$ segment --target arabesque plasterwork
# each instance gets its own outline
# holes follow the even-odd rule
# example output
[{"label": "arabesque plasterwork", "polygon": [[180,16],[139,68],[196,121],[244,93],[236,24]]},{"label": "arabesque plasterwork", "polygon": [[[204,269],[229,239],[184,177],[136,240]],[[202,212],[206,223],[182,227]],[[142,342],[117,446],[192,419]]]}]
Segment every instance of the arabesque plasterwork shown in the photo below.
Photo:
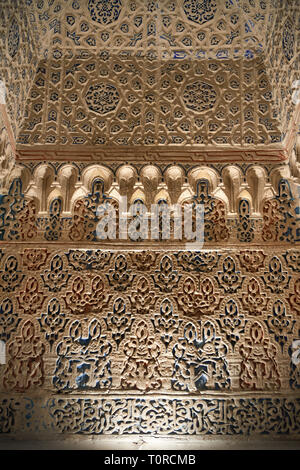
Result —
[{"label": "arabesque plasterwork", "polygon": [[[300,282],[300,227],[299,62],[299,8],[294,0],[202,0],[129,0],[64,0],[19,0],[15,2],[0,1],[0,399],[2,435],[106,435],[191,436],[280,437],[300,439]],[[138,228],[151,219],[155,205],[168,209],[202,206],[204,224],[202,246],[192,246],[182,223],[182,238],[175,236],[176,216],[170,216],[171,236],[164,238],[162,215],[155,238],[123,236],[122,215]],[[116,216],[115,237],[99,237],[99,216],[109,205]]]}]

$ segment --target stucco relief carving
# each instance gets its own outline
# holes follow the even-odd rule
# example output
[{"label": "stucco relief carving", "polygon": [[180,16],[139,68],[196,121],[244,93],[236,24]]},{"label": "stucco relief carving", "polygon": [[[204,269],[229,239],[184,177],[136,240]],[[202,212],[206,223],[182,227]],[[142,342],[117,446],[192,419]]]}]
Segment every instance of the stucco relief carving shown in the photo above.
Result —
[{"label": "stucco relief carving", "polygon": [[[111,252],[81,249],[66,251],[49,246],[47,259],[39,248],[18,248],[14,257],[8,252],[1,259],[1,272],[7,288],[0,293],[0,310],[2,319],[0,323],[0,338],[8,342],[8,366],[2,377],[2,389],[20,391],[32,386],[43,390],[44,381],[53,378],[51,386],[62,392],[98,389],[151,391],[160,390],[177,390],[195,392],[201,390],[287,390],[290,376],[294,375],[294,369],[286,367],[286,355],[299,330],[299,313],[297,308],[298,282],[286,283],[293,271],[293,264],[275,260],[271,249],[263,250],[218,250],[216,261],[201,260],[201,253],[173,252],[163,255],[159,251],[123,252]],[[59,289],[51,289],[50,279],[55,279],[59,272],[69,283],[61,282]],[[17,269],[21,260],[30,259],[31,263],[23,263],[22,276]],[[255,267],[247,268],[249,259],[257,260]],[[194,259],[182,259],[182,253],[193,255]],[[11,274],[9,270],[13,264],[16,268]],[[237,366],[237,378],[232,372]],[[9,298],[12,291],[16,301]],[[275,277],[281,273],[281,282]],[[275,294],[280,287],[279,299]],[[52,261],[63,260],[62,264]],[[213,250],[210,257],[217,253]]]},{"label": "stucco relief carving", "polygon": [[[222,243],[245,243],[287,241],[294,243],[298,241],[297,189],[288,173],[287,167],[275,167],[267,179],[265,168],[256,165],[250,166],[244,170],[233,165],[225,165],[223,169],[217,166],[189,166],[176,165],[164,166],[151,164],[141,165],[121,165],[116,168],[97,164],[83,165],[81,169],[74,165],[62,164],[55,170],[51,164],[41,163],[30,169],[27,165],[20,167],[7,192],[0,200],[3,214],[0,230],[2,240],[30,240],[44,239],[50,241],[66,241],[81,242],[85,240],[97,241],[96,227],[111,206],[116,219],[112,232],[115,238],[125,239],[131,236],[124,234],[124,225],[121,219],[126,216],[130,222],[143,215],[139,211],[143,209],[149,221],[153,215],[153,204],[166,204],[171,210],[171,238],[176,236],[173,230],[177,214],[174,208],[179,207],[183,212],[185,205],[190,204],[194,207],[200,204],[204,206],[204,242],[209,243],[215,242]],[[106,243],[112,234],[102,241]],[[143,234],[144,241],[150,237]],[[182,226],[183,238],[185,232]]]},{"label": "stucco relief carving", "polygon": [[[0,433],[50,431],[85,434],[216,435],[296,435],[299,431],[299,374],[300,286],[296,276],[299,270],[298,146],[294,146],[297,109],[291,99],[291,85],[297,74],[295,26],[298,14],[292,2],[268,5],[264,2],[174,1],[65,1],[62,9],[59,1],[4,3],[0,26],[3,48],[0,60],[0,73],[9,89],[0,110],[0,341],[5,344],[6,364],[0,365]],[[144,203],[149,217],[152,204],[204,206],[204,249],[190,250],[176,240],[164,241],[160,235],[152,244],[141,239],[116,243],[97,238],[98,209],[110,204],[118,215],[126,195],[129,222],[143,216],[141,208]],[[15,167],[15,139],[19,162]]]}]

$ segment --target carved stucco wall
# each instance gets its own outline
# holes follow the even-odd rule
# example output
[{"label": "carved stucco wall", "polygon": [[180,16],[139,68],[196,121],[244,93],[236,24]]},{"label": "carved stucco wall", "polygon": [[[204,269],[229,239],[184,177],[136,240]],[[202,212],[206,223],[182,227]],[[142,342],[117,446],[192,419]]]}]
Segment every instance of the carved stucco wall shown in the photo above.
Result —
[{"label": "carved stucco wall", "polygon": [[299,254],[293,249],[278,250],[260,249],[211,250],[207,252],[107,251],[89,247],[85,249],[21,248],[14,245],[1,250],[1,337],[6,343],[7,363],[1,366],[1,432],[24,432],[103,434],[195,434],[242,435],[263,434],[296,436],[299,431],[299,276]]},{"label": "carved stucco wall", "polygon": [[[118,146],[127,148],[148,146],[189,147],[227,151],[228,147],[247,148],[250,152],[255,150],[272,150],[279,160],[288,157],[294,142],[296,107],[291,103],[292,86],[299,72],[299,57],[296,53],[299,33],[297,2],[291,0],[238,2],[234,0],[198,2],[194,1],[137,1],[127,2],[25,1],[3,3],[1,17],[3,50],[0,64],[2,77],[8,90],[7,105],[17,145],[17,155],[26,155],[34,144],[36,150],[53,152],[80,149],[91,146],[99,149]],[[264,159],[256,155],[255,159]]]},{"label": "carved stucco wall", "polygon": [[[43,433],[187,435],[254,435],[258,434],[296,436],[299,431],[300,384],[299,341],[299,252],[296,247],[299,236],[298,201],[292,197],[289,181],[281,177],[280,168],[235,167],[218,165],[214,167],[141,165],[102,166],[98,165],[43,164],[31,162],[24,165],[19,177],[13,180],[8,194],[1,198],[0,338],[6,344],[6,363],[0,366],[2,419],[1,430],[5,433]],[[117,209],[120,195],[125,193],[133,204],[137,196],[148,204],[164,196],[166,202],[197,202],[204,205],[205,221],[205,243],[202,250],[190,251],[177,241],[99,241],[96,236],[96,208],[111,197]],[[264,173],[263,191],[259,190],[259,177],[263,176],[258,170]],[[250,186],[259,200],[252,201]]]},{"label": "carved stucco wall", "polygon": [[[88,2],[82,4],[70,2],[55,14],[56,29],[45,58],[39,64],[27,108],[27,116],[18,138],[19,145],[36,144],[68,145],[125,146],[149,145],[253,145],[281,142],[281,123],[272,112],[272,90],[264,61],[264,39],[257,25],[257,8],[261,14],[260,21],[267,21],[264,4],[243,9],[235,2],[206,2],[205,6],[196,2],[148,2],[140,1],[111,4]],[[288,45],[291,54],[294,48],[290,41]]]},{"label": "carved stucco wall", "polygon": [[[33,1],[20,2],[17,9],[3,6],[1,40],[12,60],[0,69],[6,83],[12,81],[2,113],[0,224],[0,339],[5,349],[5,363],[0,364],[0,431],[5,434],[115,434],[252,436],[257,435],[298,437],[300,425],[300,341],[299,166],[296,149],[289,163],[295,141],[298,108],[291,101],[290,84],[297,76],[297,21],[299,14],[294,2],[218,2],[168,1],[156,2]],[[126,196],[129,204],[145,203],[149,217],[152,203],[204,205],[204,247],[195,251],[186,247],[187,240],[119,240],[119,226],[116,240],[98,240],[96,233],[98,206],[110,200],[118,213],[121,196]]]}]

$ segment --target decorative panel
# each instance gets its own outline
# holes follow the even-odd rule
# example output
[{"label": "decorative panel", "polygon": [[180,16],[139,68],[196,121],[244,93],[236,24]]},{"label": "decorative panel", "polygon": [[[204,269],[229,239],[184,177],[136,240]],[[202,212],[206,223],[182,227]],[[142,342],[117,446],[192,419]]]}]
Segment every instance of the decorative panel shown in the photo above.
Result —
[{"label": "decorative panel", "polygon": [[[118,57],[107,51],[107,57],[99,58],[93,50],[85,57],[61,54],[57,57],[52,57],[40,62],[28,103],[29,113],[19,137],[19,144],[34,144],[106,146],[185,145],[201,146],[224,145],[237,146],[271,144],[281,140],[278,123],[273,119],[270,106],[271,94],[267,78],[262,78],[261,69],[263,65],[260,58],[213,60],[193,60],[183,59],[175,61],[154,59],[145,64],[145,57]],[[264,109],[264,117],[257,121],[256,116],[258,108]],[[260,93],[253,93],[259,81]],[[243,81],[247,75],[247,88]]]},{"label": "decorative panel", "polygon": [[[298,252],[294,249],[278,249],[275,256],[272,249],[225,249],[195,252],[181,251],[105,251],[98,249],[7,246],[1,250],[0,339],[6,343],[6,363],[0,366],[1,391],[7,420],[3,425],[3,432],[9,432],[11,415],[21,413],[15,404],[8,405],[10,396],[33,397],[37,394],[48,403],[42,414],[47,426],[56,432],[79,433],[244,434],[253,433],[295,433],[299,427],[298,403],[294,397],[300,386],[299,364],[297,359],[300,328],[298,306]],[[251,414],[256,423],[252,429],[242,424],[238,416]],[[284,423],[279,420],[285,409],[294,414],[292,421]],[[267,421],[272,409],[276,410],[278,425]],[[98,398],[100,393],[108,393],[117,398]],[[219,395],[226,391],[232,398],[221,399]],[[131,409],[132,423],[125,418]],[[133,398],[124,397],[124,393],[135,393]],[[206,399],[207,392],[217,394]],[[171,417],[165,422],[165,412]]]},{"label": "decorative panel", "polygon": [[[0,434],[49,436],[53,435],[258,436],[299,438],[300,423],[300,282],[300,229],[298,149],[294,149],[290,165],[288,161],[296,138],[299,109],[293,92],[300,61],[296,53],[299,15],[293,1],[170,1],[20,0],[14,3],[0,0],[0,72],[5,85],[1,90],[0,150]],[[185,223],[174,211],[184,212],[201,208],[203,236],[198,245],[192,243]],[[156,206],[163,210],[151,235],[147,237]],[[195,214],[188,220],[191,230],[199,230]],[[169,220],[170,236],[165,237],[165,225]]]},{"label": "decorative panel", "polygon": [[[284,177],[287,167],[247,165],[243,166],[225,165],[164,165],[142,164],[106,165],[81,163],[80,165],[36,163],[32,162],[18,168],[21,176],[12,180],[7,194],[1,196],[0,202],[2,213],[0,224],[0,241],[33,241],[72,243],[95,242],[107,245],[124,244],[119,225],[123,213],[122,198],[126,198],[126,212],[135,204],[142,203],[145,211],[144,217],[137,207],[132,215],[128,212],[128,224],[145,219],[149,236],[142,236],[138,239],[130,237],[129,230],[126,239],[127,244],[138,247],[149,246],[155,249],[159,242],[165,248],[170,241],[174,246],[185,247],[188,241],[182,226],[183,237],[177,238],[172,228],[169,239],[164,239],[158,234],[155,240],[150,236],[151,226],[150,222],[154,203],[161,202],[171,209],[176,204],[183,212],[185,204],[203,206],[204,218],[204,229],[203,240],[205,246],[234,246],[247,243],[272,245],[284,242],[293,244],[299,242],[299,185],[291,179]],[[102,219],[99,214],[106,214],[109,207],[113,208],[116,218],[115,236],[99,238],[97,230]]]}]

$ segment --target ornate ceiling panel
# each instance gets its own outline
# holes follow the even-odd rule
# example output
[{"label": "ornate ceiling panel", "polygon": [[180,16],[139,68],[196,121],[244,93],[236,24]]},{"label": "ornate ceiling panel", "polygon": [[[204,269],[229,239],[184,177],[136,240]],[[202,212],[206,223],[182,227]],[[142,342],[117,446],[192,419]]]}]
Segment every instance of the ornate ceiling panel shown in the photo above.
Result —
[{"label": "ornate ceiling panel", "polygon": [[[28,116],[25,120],[19,138],[21,144],[48,144],[125,145],[209,145],[228,144],[232,146],[250,144],[254,145],[275,143],[281,140],[277,121],[272,118],[270,103],[270,88],[266,75],[259,70],[260,59],[215,61],[197,61],[183,60],[178,63],[170,61],[147,61],[143,58],[120,59],[116,56],[106,61],[91,53],[84,58],[73,57],[55,60],[55,51],[51,60],[40,62],[28,103]],[[258,82],[260,89],[260,94],[255,90]],[[245,83],[240,82],[244,75]]]},{"label": "ornate ceiling panel", "polygon": [[[10,23],[8,35],[5,40],[6,50],[3,72],[10,59],[19,64],[14,71],[16,78],[12,80],[12,72],[5,71],[5,83],[14,82],[8,90],[8,105],[17,141],[18,156],[23,159],[32,149],[45,151],[45,158],[54,158],[46,151],[88,151],[114,148],[133,149],[165,146],[176,151],[180,147],[210,151],[240,149],[273,151],[269,161],[287,157],[284,138],[294,143],[296,107],[291,98],[299,64],[296,52],[299,12],[295,1],[230,0],[223,2],[216,0],[198,1],[194,0],[126,1],[65,0],[34,1],[28,0],[23,4],[23,15],[4,7],[3,26],[6,14]],[[43,35],[44,41],[38,50],[35,35],[29,31],[31,23]],[[256,154],[249,159],[262,161]],[[230,157],[233,161],[246,159]],[[27,49],[22,46],[26,38]]]}]

